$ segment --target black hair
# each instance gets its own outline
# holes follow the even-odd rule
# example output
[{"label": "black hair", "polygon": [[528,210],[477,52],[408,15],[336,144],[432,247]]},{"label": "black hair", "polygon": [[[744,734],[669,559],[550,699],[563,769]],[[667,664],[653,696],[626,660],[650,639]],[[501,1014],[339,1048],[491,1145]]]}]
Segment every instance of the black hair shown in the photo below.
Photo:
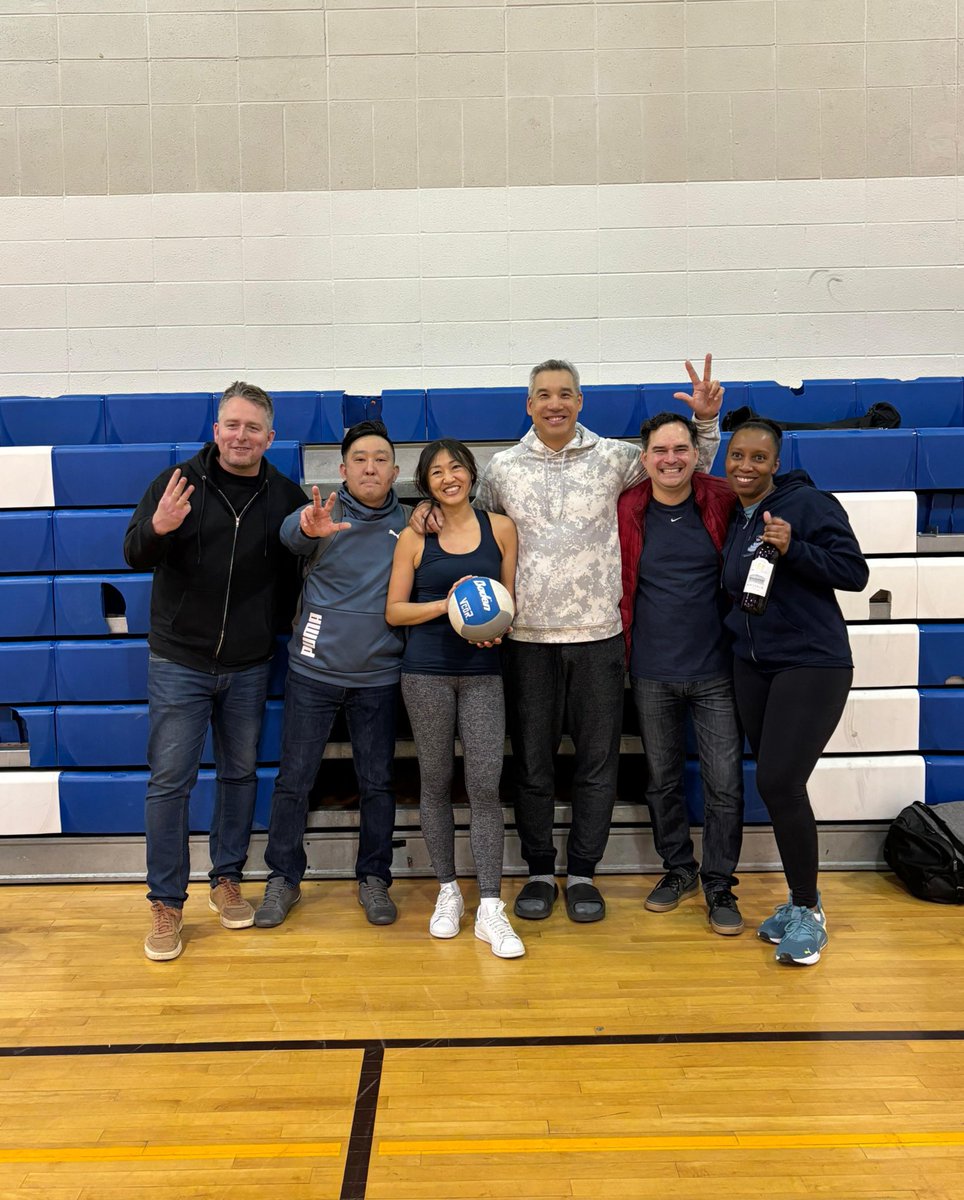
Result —
[{"label": "black hair", "polygon": [[773,442],[778,456],[781,450],[783,434],[778,424],[769,418],[758,416],[754,416],[741,423],[733,430],[733,434],[746,429],[757,429],[769,435]]},{"label": "black hair", "polygon": [[677,413],[663,411],[643,421],[640,428],[640,438],[643,449],[647,449],[651,435],[660,428],[671,423],[681,424],[686,428],[689,439],[694,448],[698,446],[697,431],[692,421]]},{"label": "black hair", "polygon": [[447,452],[458,463],[468,470],[470,477],[470,487],[474,487],[478,474],[476,461],[470,449],[463,443],[455,439],[440,438],[427,445],[421,452],[414,474],[414,482],[419,493],[428,499],[434,499],[430,488],[429,473],[433,461],[440,452]]},{"label": "black hair", "polygon": [[391,446],[393,461],[395,456],[395,446],[384,423],[378,420],[364,420],[350,427],[345,434],[341,446],[341,455],[344,462],[351,447],[357,440],[369,436],[376,436],[385,440]]}]

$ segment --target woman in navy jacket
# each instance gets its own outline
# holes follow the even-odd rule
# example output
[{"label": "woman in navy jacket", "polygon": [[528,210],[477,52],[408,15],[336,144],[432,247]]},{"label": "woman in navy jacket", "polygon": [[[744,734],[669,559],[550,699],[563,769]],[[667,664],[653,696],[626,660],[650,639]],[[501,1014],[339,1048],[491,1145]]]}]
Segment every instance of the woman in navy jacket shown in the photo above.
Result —
[{"label": "woman in navy jacket", "polygon": [[766,610],[760,615],[745,614],[736,603],[725,622],[734,639],[734,680],[738,709],[757,762],[757,787],[770,815],[790,891],[789,898],[758,929],[760,937],[777,945],[777,961],[807,965],[817,962],[827,942],[826,922],[817,888],[817,832],[806,784],[842,714],[852,681],[853,667],[847,631],[833,590],[861,591],[870,574],[844,510],[834,496],[817,490],[805,471],[777,475],[782,434],[776,424],[756,418],[740,426],[731,438],[726,457],[726,475],[739,501],[724,548],[723,584],[736,602],[743,593],[748,569],[762,541],[778,549]]}]

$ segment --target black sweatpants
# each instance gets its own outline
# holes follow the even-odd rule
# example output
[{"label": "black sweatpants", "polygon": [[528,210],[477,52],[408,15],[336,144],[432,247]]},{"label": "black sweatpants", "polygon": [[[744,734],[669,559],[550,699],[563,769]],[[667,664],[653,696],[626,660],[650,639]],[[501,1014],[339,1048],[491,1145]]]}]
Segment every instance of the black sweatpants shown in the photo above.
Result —
[{"label": "black sweatpants", "polygon": [[794,905],[816,906],[817,900],[818,845],[816,824],[807,791],[807,781],[841,717],[854,675],[851,668],[825,667],[800,667],[765,675],[748,662],[737,658],[734,663],[734,683],[738,710],[757,763],[756,785],[769,813]]}]

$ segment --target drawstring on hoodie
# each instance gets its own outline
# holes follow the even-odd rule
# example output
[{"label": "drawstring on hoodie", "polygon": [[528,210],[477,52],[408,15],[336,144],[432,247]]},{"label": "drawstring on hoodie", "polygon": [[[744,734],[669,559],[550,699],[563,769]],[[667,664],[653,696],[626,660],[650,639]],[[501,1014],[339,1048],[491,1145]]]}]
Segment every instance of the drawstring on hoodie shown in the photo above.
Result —
[{"label": "drawstring on hoodie", "polygon": [[558,514],[553,515],[551,508],[549,470],[550,454],[543,450],[544,480],[544,486],[546,517],[549,521],[562,521],[565,511],[565,503],[566,481],[565,466],[567,449],[563,448],[560,452],[556,452],[552,455],[559,462],[560,484],[560,501]]}]

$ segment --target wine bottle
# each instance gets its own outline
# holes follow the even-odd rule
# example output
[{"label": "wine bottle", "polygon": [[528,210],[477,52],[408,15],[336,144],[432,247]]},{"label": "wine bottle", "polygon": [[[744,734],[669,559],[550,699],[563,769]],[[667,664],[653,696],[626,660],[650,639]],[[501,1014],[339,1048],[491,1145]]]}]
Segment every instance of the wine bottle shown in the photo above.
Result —
[{"label": "wine bottle", "polygon": [[776,563],[780,556],[778,548],[773,544],[762,542],[758,548],[749,569],[739,604],[741,610],[751,615],[762,615],[766,609]]}]

